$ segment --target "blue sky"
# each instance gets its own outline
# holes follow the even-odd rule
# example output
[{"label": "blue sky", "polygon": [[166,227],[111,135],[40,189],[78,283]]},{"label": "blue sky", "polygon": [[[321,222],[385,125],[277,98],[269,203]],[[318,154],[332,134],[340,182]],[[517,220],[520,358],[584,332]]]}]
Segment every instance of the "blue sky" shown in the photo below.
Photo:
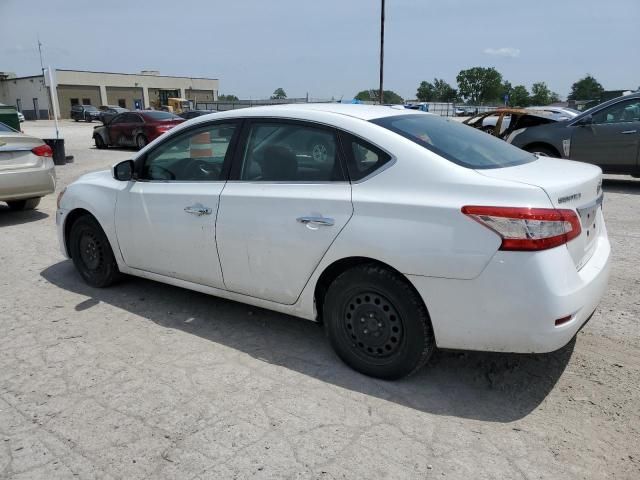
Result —
[{"label": "blue sky", "polygon": [[[349,98],[362,89],[376,87],[378,79],[379,0],[190,0],[174,1],[0,0],[0,71],[12,71],[24,76],[40,71],[36,35],[40,34],[46,63],[61,68],[134,73],[144,69],[158,69],[164,74],[220,78],[220,91],[244,98],[267,98],[276,87],[283,87],[290,97],[299,96]],[[453,84],[459,70],[475,66],[494,66],[514,85],[543,81],[564,97],[574,81],[590,72],[608,89],[640,87],[640,51],[638,36],[640,21],[640,0],[387,0],[385,66],[385,87],[412,99],[420,81],[441,77]]]}]

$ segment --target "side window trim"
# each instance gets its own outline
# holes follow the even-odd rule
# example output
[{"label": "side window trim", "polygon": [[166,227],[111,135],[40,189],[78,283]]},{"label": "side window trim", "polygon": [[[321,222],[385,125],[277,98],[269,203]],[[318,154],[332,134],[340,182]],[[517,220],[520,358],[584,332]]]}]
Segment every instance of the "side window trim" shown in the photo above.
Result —
[{"label": "side window trim", "polygon": [[257,182],[250,180],[242,180],[241,177],[242,166],[252,126],[257,123],[289,124],[324,130],[334,135],[336,142],[336,154],[342,176],[342,180],[314,181],[304,181],[292,182],[299,184],[317,184],[349,182],[349,179],[345,156],[341,143],[341,131],[330,125],[299,119],[272,117],[250,117],[244,119],[242,130],[237,139],[237,144],[235,149],[229,176],[227,180],[239,183],[279,184],[286,183],[293,183],[289,181],[265,181]]},{"label": "side window trim", "polygon": [[[183,130],[171,136],[161,143],[157,145],[151,150],[137,157],[134,162],[135,166],[134,180],[142,182],[167,183],[191,183],[196,181],[172,180],[152,180],[140,178],[140,174],[142,173],[147,157],[169,142],[171,142],[180,137],[191,135],[198,132],[205,131],[220,125],[231,124],[236,126],[227,150],[224,161],[221,175],[219,180],[212,180],[208,182],[228,182],[232,163],[237,153],[236,151],[240,136],[245,122],[241,119],[221,119],[214,121],[195,125],[188,129]],[[206,181],[202,182],[197,183],[207,183]]]}]

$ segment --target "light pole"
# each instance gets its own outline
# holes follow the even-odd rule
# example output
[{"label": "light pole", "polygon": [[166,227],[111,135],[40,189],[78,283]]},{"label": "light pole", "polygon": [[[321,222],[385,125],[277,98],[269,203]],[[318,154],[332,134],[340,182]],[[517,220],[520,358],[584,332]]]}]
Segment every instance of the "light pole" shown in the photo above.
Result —
[{"label": "light pole", "polygon": [[379,101],[382,106],[383,103],[383,78],[384,56],[384,34],[385,12],[385,0],[381,0],[381,6],[380,29],[380,61],[379,84]]}]

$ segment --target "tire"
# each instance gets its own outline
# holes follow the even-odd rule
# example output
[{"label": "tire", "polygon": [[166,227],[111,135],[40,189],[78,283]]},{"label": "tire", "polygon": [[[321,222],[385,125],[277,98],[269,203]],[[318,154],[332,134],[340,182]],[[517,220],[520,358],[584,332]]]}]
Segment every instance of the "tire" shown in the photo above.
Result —
[{"label": "tire", "polygon": [[76,117],[75,119],[74,117],[74,121],[77,122],[80,120]]},{"label": "tire", "polygon": [[542,156],[550,157],[555,158],[562,158],[553,148],[542,146],[532,145],[534,146],[529,146],[525,148],[526,151]]},{"label": "tire", "polygon": [[96,148],[101,149],[105,149],[108,147],[107,146],[102,137],[100,137],[102,136],[98,134],[94,136],[94,139]]},{"label": "tire", "polygon": [[87,123],[92,123],[93,120],[91,116],[87,116],[86,115],[85,120]]},{"label": "tire", "polygon": [[326,331],[332,346],[340,358],[353,369],[368,376],[390,380],[402,378],[415,372],[427,362],[435,348],[435,340],[428,312],[422,300],[406,279],[397,273],[375,264],[365,264],[346,271],[337,277],[329,287],[325,299],[323,312]]},{"label": "tire", "polygon": [[145,136],[141,134],[139,134],[136,138],[136,147],[140,150],[146,146],[148,142]]},{"label": "tire", "polygon": [[109,242],[98,222],[92,216],[86,215],[78,218],[70,228],[69,247],[70,254],[76,268],[86,283],[93,287],[102,288],[110,286],[120,278],[120,273]]},{"label": "tire", "polygon": [[13,201],[7,201],[10,210],[16,211],[29,210],[35,209],[39,205],[41,198],[37,197],[38,198],[33,198],[21,200]]}]

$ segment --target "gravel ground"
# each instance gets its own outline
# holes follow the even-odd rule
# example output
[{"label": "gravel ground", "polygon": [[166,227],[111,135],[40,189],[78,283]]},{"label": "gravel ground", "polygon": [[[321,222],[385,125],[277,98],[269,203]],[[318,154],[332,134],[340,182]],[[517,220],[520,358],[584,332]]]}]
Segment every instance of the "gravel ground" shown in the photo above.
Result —
[{"label": "gravel ground", "polygon": [[[0,478],[31,479],[102,478],[240,478],[372,479],[377,478],[563,478],[640,478],[640,375],[639,330],[640,182],[627,177],[609,177],[605,183],[605,211],[615,259],[609,290],[591,321],[568,347],[552,354],[532,356],[439,351],[424,370],[409,379],[393,383],[369,379],[345,367],[332,352],[320,327],[312,323],[146,280],[132,278],[103,291],[86,286],[58,250],[55,231],[55,194],[44,198],[38,211],[14,213],[0,206]],[[91,125],[63,122],[68,153],[75,155],[75,162],[58,168],[58,190],[86,171],[104,168],[134,153],[126,150],[96,151],[91,143]],[[26,122],[25,132],[44,136],[49,122]]]}]

